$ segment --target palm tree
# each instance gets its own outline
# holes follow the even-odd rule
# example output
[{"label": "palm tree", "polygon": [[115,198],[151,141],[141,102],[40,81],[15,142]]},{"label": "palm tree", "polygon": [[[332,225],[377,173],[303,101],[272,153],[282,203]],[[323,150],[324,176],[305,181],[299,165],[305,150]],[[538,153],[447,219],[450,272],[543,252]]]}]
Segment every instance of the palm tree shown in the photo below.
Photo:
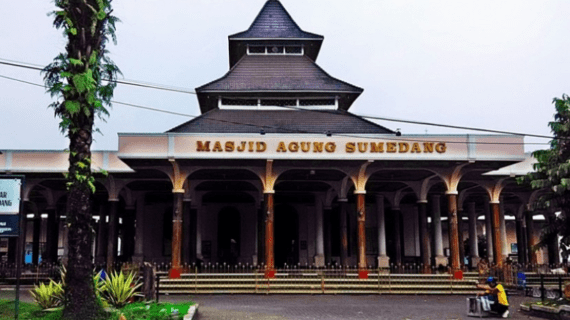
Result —
[{"label": "palm tree", "polygon": [[91,251],[92,241],[92,227],[91,195],[95,190],[94,177],[91,171],[91,146],[95,119],[107,116],[108,112],[105,106],[109,106],[119,70],[107,56],[106,45],[110,37],[115,42],[115,23],[119,20],[112,15],[111,0],[55,0],[56,10],[52,12],[55,27],[63,30],[68,42],[64,53],[59,54],[50,65],[44,68],[44,79],[49,92],[57,100],[50,105],[60,119],[60,129],[69,137],[69,170],[67,176],[68,198],[67,208],[68,242],[68,259],[67,270],[63,319],[96,319],[103,313],[94,291],[92,277],[93,268]]}]

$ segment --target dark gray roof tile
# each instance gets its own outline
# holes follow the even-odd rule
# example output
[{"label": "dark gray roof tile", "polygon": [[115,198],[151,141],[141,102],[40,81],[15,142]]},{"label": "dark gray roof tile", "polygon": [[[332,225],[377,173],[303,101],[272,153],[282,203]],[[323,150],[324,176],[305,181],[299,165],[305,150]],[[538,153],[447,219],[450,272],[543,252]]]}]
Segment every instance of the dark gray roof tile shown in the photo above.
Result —
[{"label": "dark gray roof tile", "polygon": [[283,110],[225,110],[215,109],[168,131],[176,133],[258,133],[262,130],[268,133],[306,133],[323,134],[329,130],[332,134],[391,134],[395,132],[346,111],[335,111]]},{"label": "dark gray roof tile", "polygon": [[276,92],[299,91],[327,91],[361,93],[363,89],[334,78],[329,75],[315,63],[310,59],[305,56],[296,56],[274,55],[262,56],[251,55],[243,57],[224,77],[195,89],[199,92],[226,91],[271,91]]}]

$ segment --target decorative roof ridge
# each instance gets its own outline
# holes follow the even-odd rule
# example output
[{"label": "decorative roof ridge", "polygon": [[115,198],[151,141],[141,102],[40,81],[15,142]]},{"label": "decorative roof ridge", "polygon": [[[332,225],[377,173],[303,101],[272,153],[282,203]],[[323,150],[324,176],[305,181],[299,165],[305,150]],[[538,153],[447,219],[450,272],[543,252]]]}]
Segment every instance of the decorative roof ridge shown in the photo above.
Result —
[{"label": "decorative roof ridge", "polygon": [[[248,39],[264,39],[263,37],[243,38],[239,38],[239,36],[250,32],[260,18],[262,14],[270,3],[274,3],[278,4],[283,13],[288,17],[290,21],[297,30],[310,37],[299,37],[302,39],[308,39],[323,40],[324,36],[305,31],[301,28],[299,26],[282,4],[279,0],[267,0],[264,5],[260,10],[253,21],[250,25],[247,30],[236,33],[228,36],[229,40]],[[265,38],[266,39],[289,39],[287,38]]]}]

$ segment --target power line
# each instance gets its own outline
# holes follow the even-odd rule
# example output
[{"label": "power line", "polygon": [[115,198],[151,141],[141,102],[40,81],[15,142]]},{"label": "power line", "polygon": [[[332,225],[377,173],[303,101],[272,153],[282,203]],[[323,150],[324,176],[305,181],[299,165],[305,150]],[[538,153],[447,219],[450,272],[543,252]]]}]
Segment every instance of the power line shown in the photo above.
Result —
[{"label": "power line", "polygon": [[[381,120],[394,122],[415,124],[449,128],[474,131],[487,132],[512,135],[534,137],[540,138],[555,139],[551,136],[514,132],[497,130],[480,128],[451,125],[434,123],[419,121],[410,120],[406,120],[391,118],[375,116],[362,115],[354,114],[355,115],[367,119]],[[286,108],[305,111],[316,112],[326,112],[322,110],[307,109],[305,108],[300,108],[292,106],[283,106]]]},{"label": "power line", "polygon": [[[354,114],[355,116],[372,119],[419,124],[423,124],[442,127],[448,127],[456,129],[471,130],[523,136],[536,137],[554,139],[554,137],[545,136],[530,134],[507,132],[509,131],[488,130],[479,128],[473,128],[465,127],[414,121],[410,120],[400,120],[382,117],[366,116],[362,116]],[[297,130],[293,130],[281,127],[263,126],[226,120],[205,118],[204,120],[215,121],[257,127],[262,129],[267,128],[283,130],[288,130],[293,133],[302,133],[323,134],[320,132],[312,132]],[[146,110],[193,118],[197,118],[199,116],[169,111],[166,110],[148,107],[117,101],[111,101],[114,103]],[[10,80],[45,88],[45,86],[30,82],[1,75],[0,77]],[[477,142],[478,144],[507,145],[525,145],[525,143],[511,143]],[[312,110],[303,108],[299,108],[291,106],[284,106],[287,108],[303,111],[316,112],[327,112],[322,110]],[[415,140],[398,137],[396,140],[415,142],[425,142],[422,140]],[[334,134],[337,136],[343,136],[357,138],[367,138],[361,136],[342,134]],[[548,143],[526,143],[526,145],[548,145]],[[441,141],[448,143],[463,143],[465,142],[449,141]],[[3,63],[1,60],[0,64]]]},{"label": "power line", "polygon": [[[353,114],[365,119],[369,119],[394,122],[441,127],[455,129],[493,133],[515,135],[550,139],[554,139],[554,137],[550,136],[498,130],[452,125],[410,120],[399,119],[384,117]],[[159,84],[145,83],[140,81],[128,80],[115,80],[116,83],[140,87],[174,92],[190,94],[196,95],[196,92],[172,87],[168,87]],[[38,65],[27,63],[4,59],[0,59],[0,64],[37,70],[44,70],[40,67],[37,67]],[[293,107],[295,106],[282,106],[288,108],[312,112],[325,112],[321,110],[315,110]]]},{"label": "power line", "polygon": [[[153,89],[174,92],[190,94],[196,95],[196,92],[174,87],[168,87],[163,85],[148,83],[146,83],[139,81],[125,79],[123,80],[114,80],[113,82],[120,84]],[[36,65],[13,61],[11,60],[1,59],[0,64],[16,67],[24,68],[33,70],[42,71],[45,69]]]}]

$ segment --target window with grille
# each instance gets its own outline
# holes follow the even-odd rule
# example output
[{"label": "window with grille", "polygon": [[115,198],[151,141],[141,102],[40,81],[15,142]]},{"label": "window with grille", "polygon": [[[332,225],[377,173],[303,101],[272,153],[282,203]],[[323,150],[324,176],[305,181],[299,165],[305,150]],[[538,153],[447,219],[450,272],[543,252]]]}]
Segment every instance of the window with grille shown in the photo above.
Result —
[{"label": "window with grille", "polygon": [[298,102],[294,99],[262,99],[261,101],[261,105],[264,106],[296,106]]},{"label": "window with grille", "polygon": [[302,106],[334,106],[335,104],[335,99],[300,99],[299,103],[301,107]]},{"label": "window with grille", "polygon": [[258,103],[257,99],[236,99],[226,98],[222,98],[222,105],[231,106],[257,106],[257,102]]}]

